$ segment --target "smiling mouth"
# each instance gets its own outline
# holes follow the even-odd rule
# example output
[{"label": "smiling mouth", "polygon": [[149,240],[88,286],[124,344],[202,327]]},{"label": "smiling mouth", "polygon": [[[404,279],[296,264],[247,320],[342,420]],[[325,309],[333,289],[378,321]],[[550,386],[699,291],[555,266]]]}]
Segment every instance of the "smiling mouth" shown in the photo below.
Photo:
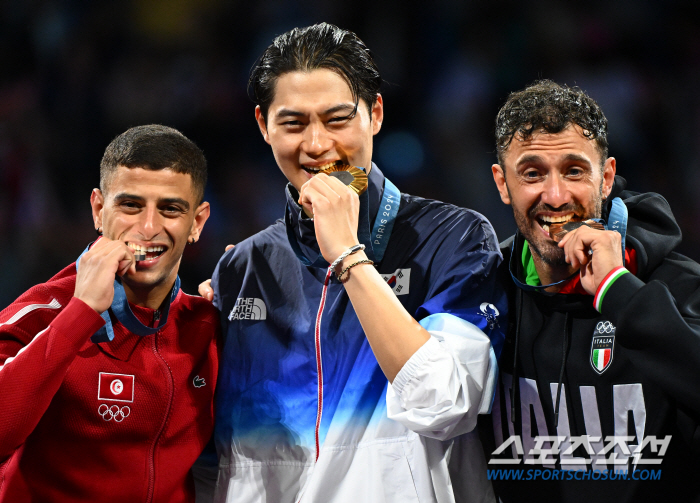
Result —
[{"label": "smiling mouth", "polygon": [[535,219],[542,229],[547,233],[549,233],[551,224],[564,224],[574,220],[576,217],[575,213],[569,213],[569,214],[557,216],[547,215],[540,215],[535,217]]},{"label": "smiling mouth", "polygon": [[134,252],[135,258],[137,262],[144,261],[152,260],[158,257],[164,253],[166,249],[164,246],[159,245],[147,247],[142,245],[126,242],[127,246]]},{"label": "smiling mouth", "polygon": [[301,165],[301,168],[308,173],[315,175],[324,170],[333,167],[346,164],[343,160],[338,160],[331,162],[318,166],[311,166]]}]

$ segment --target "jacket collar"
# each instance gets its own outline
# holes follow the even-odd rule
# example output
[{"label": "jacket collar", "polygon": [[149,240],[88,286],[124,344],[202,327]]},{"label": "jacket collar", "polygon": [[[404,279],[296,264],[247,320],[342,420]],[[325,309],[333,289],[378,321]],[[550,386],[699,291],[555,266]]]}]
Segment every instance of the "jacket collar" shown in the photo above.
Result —
[{"label": "jacket collar", "polygon": [[[116,318],[112,317],[113,328],[115,336],[113,340],[101,342],[95,344],[88,340],[88,346],[92,346],[96,345],[105,353],[121,361],[128,361],[139,344],[151,344],[151,336],[139,336],[128,331]],[[147,326],[154,327],[154,315],[156,310],[144,307],[137,306],[130,303],[131,310],[138,320]],[[172,307],[179,302],[182,292],[180,291],[173,302]]]}]

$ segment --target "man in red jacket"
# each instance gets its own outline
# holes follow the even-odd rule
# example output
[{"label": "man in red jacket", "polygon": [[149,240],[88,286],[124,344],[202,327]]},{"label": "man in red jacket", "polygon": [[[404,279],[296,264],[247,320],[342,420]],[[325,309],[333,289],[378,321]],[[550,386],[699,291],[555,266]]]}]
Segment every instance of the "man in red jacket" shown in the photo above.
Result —
[{"label": "man in red jacket", "polygon": [[210,437],[213,429],[213,395],[216,383],[218,320],[216,309],[205,299],[188,296],[179,289],[178,267],[186,244],[196,242],[209,215],[209,204],[202,201],[206,177],[206,161],[197,146],[173,128],[155,125],[132,128],[115,138],[107,148],[101,163],[100,189],[93,189],[91,201],[94,224],[102,237],[73,263],[45,283],[33,287],[0,314],[0,501],[186,502],[195,500],[190,468]]}]

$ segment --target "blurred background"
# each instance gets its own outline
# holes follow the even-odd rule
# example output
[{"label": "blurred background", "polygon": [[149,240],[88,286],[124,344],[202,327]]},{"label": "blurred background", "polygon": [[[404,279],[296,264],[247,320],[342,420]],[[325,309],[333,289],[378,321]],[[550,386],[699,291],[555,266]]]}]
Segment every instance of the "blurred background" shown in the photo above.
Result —
[{"label": "blurred background", "polygon": [[209,277],[226,244],[239,241],[283,216],[285,181],[257,128],[246,88],[249,69],[273,37],[294,27],[327,21],[356,32],[372,49],[386,83],[384,87],[385,122],[375,141],[375,161],[402,191],[451,202],[486,214],[503,240],[515,230],[511,209],[500,203],[489,169],[495,159],[492,121],[508,94],[542,77],[581,87],[600,103],[610,122],[610,151],[632,190],[661,192],[669,201],[684,232],[683,253],[700,260],[700,23],[695,2],[624,0],[606,3],[543,1],[519,2],[359,0],[344,3],[321,0],[239,2],[228,0],[182,0],[82,1],[0,0],[0,307],[4,307],[31,285],[44,281],[75,259],[95,235],[89,207],[90,190],[99,185],[99,161],[110,139],[132,126],[156,122],[176,127],[203,149],[210,165],[206,199],[212,203],[212,216],[198,245],[187,248],[181,271],[184,289],[193,294],[199,281]]}]

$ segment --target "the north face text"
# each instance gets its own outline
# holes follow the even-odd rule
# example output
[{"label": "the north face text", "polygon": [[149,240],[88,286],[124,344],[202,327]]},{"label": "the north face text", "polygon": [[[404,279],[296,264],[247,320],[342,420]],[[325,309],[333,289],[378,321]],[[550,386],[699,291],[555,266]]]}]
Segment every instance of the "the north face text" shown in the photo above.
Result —
[{"label": "the north face text", "polygon": [[266,320],[266,307],[263,301],[258,298],[237,298],[236,302],[228,317],[228,321],[241,320]]}]

